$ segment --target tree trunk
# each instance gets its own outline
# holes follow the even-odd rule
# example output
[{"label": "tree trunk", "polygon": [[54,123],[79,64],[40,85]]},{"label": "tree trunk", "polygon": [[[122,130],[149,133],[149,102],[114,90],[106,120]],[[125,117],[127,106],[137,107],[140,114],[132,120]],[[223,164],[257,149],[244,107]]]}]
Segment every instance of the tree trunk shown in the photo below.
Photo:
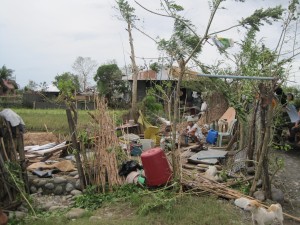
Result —
[{"label": "tree trunk", "polygon": [[180,150],[178,146],[177,149],[175,144],[176,140],[176,133],[177,121],[179,118],[179,111],[180,103],[179,105],[180,99],[180,89],[182,81],[183,76],[185,71],[185,64],[183,60],[179,62],[180,72],[177,83],[176,89],[176,93],[174,103],[174,114],[172,132],[173,141],[172,142],[172,156],[173,170],[174,180],[178,181],[180,184],[181,180],[181,173],[182,169],[181,167]]},{"label": "tree trunk", "polygon": [[131,52],[131,57],[130,55],[132,66],[133,77],[132,91],[132,95],[131,114],[131,118],[133,118],[136,122],[137,120],[137,114],[138,116],[137,109],[137,86],[138,70],[135,59],[135,54],[133,42],[132,33],[132,27],[130,22],[128,22],[128,29],[127,29],[129,36],[129,41]]},{"label": "tree trunk", "polygon": [[266,199],[271,199],[271,186],[269,174],[269,161],[268,154],[269,150],[267,147],[266,154],[264,155],[263,164],[263,177],[262,175],[263,181],[263,190],[265,193]]},{"label": "tree trunk", "polygon": [[[268,171],[268,165],[265,163],[268,163],[268,152],[271,135],[271,129],[273,114],[273,109],[271,105],[270,104],[267,111],[267,115],[265,118],[265,113],[263,113],[266,122],[264,124],[265,128],[264,126],[265,133],[261,141],[262,142],[262,146],[261,151],[259,155],[258,165],[256,169],[255,175],[250,191],[250,196],[252,196],[255,191],[256,185],[261,176],[263,170],[263,178],[266,197],[270,197],[270,181]],[[261,103],[262,107],[261,111],[266,111]]]},{"label": "tree trunk", "polygon": [[[254,111],[253,112],[251,121],[250,126],[248,147],[247,154],[248,160],[253,160],[254,158],[254,152],[256,140],[255,138],[256,128],[256,122],[257,112],[259,104],[259,101],[257,101],[255,105]],[[248,167],[249,167],[253,166],[253,162],[251,161],[248,162]]]},{"label": "tree trunk", "polygon": [[80,156],[80,147],[77,141],[77,137],[76,136],[77,134],[76,129],[73,118],[72,119],[72,114],[70,109],[66,109],[66,111],[69,127],[70,132],[72,141],[72,146],[75,152],[75,154],[76,164],[79,176],[80,182],[80,186],[83,191],[86,185],[84,173]]},{"label": "tree trunk", "polygon": [[244,139],[245,135],[244,132],[245,134],[244,129],[245,123],[242,121],[240,121],[239,126],[239,149],[243,149],[245,144],[245,140]]}]

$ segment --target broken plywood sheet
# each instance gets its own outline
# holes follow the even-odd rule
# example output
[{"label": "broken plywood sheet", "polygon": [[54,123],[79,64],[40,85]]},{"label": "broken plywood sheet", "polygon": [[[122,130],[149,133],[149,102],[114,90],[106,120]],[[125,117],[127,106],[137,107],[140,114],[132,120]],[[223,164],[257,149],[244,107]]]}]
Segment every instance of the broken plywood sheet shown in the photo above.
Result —
[{"label": "broken plywood sheet", "polygon": [[50,147],[52,145],[50,145],[49,144],[49,148],[44,149],[46,148],[38,149],[36,146],[36,148],[32,150],[28,150],[27,152],[32,154],[43,155],[50,153],[53,153],[64,149],[70,145],[65,143],[67,141],[63,142],[59,144],[52,147]]},{"label": "broken plywood sheet", "polygon": [[210,150],[210,149],[206,151],[201,151],[191,156],[188,160],[188,162],[196,164],[202,163],[207,164],[215,164],[219,162],[219,159],[225,158],[227,154],[227,151],[217,150]]},{"label": "broken plywood sheet", "polygon": [[40,162],[34,163],[27,167],[28,172],[29,171],[33,171],[37,169],[58,169],[63,172],[74,171],[75,169],[75,168],[71,161],[67,160],[64,160],[50,165],[44,162]]}]

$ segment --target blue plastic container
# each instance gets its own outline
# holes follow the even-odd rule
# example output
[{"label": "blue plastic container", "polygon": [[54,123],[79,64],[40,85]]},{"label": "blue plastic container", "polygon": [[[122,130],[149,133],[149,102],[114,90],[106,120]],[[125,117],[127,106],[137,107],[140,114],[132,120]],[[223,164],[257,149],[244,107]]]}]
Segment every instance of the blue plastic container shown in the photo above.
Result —
[{"label": "blue plastic container", "polygon": [[130,151],[131,155],[132,156],[140,156],[142,153],[142,145],[140,144],[135,144],[131,145],[131,153]]},{"label": "blue plastic container", "polygon": [[208,134],[207,135],[206,142],[210,144],[216,144],[217,142],[218,135],[218,131],[213,130],[209,130]]}]

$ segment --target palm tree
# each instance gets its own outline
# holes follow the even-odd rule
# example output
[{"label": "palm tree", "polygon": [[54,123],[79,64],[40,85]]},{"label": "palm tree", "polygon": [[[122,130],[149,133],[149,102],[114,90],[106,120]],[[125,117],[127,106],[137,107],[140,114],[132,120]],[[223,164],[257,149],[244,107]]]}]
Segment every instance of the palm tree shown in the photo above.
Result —
[{"label": "palm tree", "polygon": [[13,75],[14,70],[10,69],[8,69],[4,64],[1,69],[0,67],[0,78],[6,80],[12,78],[12,73]]}]

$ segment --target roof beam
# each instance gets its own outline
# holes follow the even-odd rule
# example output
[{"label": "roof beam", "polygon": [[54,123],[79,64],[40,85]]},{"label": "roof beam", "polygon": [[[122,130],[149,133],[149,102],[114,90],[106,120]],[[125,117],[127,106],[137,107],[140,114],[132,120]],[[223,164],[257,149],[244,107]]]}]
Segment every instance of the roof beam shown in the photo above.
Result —
[{"label": "roof beam", "polygon": [[266,77],[250,76],[242,76],[226,75],[221,75],[205,74],[197,74],[197,76],[206,77],[217,78],[221,78],[238,79],[242,79],[259,80],[274,80],[278,78],[272,77]]}]

